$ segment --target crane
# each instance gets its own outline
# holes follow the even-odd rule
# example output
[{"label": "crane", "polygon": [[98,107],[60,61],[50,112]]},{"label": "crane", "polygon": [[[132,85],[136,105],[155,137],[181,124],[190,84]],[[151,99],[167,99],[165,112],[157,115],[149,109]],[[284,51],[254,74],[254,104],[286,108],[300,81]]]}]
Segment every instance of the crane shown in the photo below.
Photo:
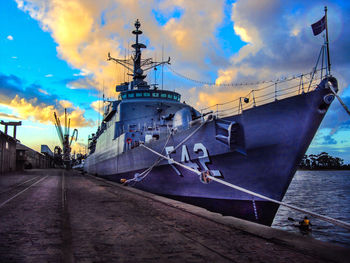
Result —
[{"label": "crane", "polygon": [[73,141],[77,141],[78,135],[78,130],[76,129],[73,130],[71,137],[70,136],[70,117],[67,121],[67,110],[65,107],[64,112],[64,132],[59,118],[56,113],[55,111],[54,113],[55,123],[56,130],[58,134],[58,136],[62,145],[63,151],[63,162],[66,168],[66,169],[70,169],[71,165],[71,146]]}]

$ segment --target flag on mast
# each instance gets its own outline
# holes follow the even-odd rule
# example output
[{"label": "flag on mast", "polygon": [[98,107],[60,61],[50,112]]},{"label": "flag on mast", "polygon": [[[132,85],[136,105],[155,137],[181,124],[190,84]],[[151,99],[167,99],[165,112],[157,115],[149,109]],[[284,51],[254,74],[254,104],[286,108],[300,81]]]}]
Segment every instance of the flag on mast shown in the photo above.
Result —
[{"label": "flag on mast", "polygon": [[324,30],[326,29],[326,16],[323,16],[320,20],[315,23],[311,25],[313,32],[313,33],[315,36],[319,34]]}]

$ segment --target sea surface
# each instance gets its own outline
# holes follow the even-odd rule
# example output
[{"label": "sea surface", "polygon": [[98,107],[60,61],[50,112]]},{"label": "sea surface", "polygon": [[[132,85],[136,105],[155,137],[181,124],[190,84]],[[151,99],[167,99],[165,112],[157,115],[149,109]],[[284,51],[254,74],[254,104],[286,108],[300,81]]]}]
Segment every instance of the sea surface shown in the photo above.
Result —
[{"label": "sea surface", "polygon": [[[350,171],[303,171],[299,170],[295,175],[283,200],[283,202],[297,206],[301,208],[340,220],[350,223]],[[333,243],[350,248],[350,231],[321,220],[308,216],[312,224],[312,232],[309,234],[316,239]],[[273,222],[272,227],[301,234],[299,229],[293,225],[302,219],[306,215],[286,207],[280,206]],[[288,221],[288,217],[292,218],[297,222]]]}]

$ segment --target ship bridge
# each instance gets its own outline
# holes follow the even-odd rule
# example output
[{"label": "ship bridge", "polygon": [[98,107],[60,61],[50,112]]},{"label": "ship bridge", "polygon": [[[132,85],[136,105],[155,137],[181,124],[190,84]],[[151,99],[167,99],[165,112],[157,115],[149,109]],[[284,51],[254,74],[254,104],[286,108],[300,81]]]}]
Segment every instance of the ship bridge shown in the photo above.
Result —
[{"label": "ship bridge", "polygon": [[128,90],[130,91],[125,91],[120,93],[118,99],[123,101],[133,99],[155,99],[175,101],[180,102],[181,96],[179,93],[171,91],[165,90]]}]

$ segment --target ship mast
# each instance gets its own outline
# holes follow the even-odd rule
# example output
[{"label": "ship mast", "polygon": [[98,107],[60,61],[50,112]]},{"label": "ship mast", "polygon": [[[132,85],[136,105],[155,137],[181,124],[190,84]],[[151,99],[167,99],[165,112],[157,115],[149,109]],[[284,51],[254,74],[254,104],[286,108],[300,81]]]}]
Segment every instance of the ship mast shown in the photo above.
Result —
[{"label": "ship mast", "polygon": [[133,76],[134,84],[135,86],[143,81],[143,80],[146,76],[147,75],[143,75],[143,71],[141,67],[141,54],[142,56],[141,48],[146,48],[146,45],[143,44],[138,42],[138,38],[142,33],[141,29],[140,31],[139,29],[141,25],[138,19],[137,19],[135,23],[135,28],[137,29],[131,32],[135,35],[136,35],[136,43],[131,46],[135,49],[135,56],[133,57],[134,63],[134,72]]},{"label": "ship mast", "polygon": [[142,55],[141,48],[148,48],[143,43],[139,43],[139,37],[143,32],[140,30],[141,24],[138,19],[137,19],[134,25],[136,29],[131,32],[136,36],[136,42],[130,46],[134,49],[133,54],[130,59],[118,59],[111,57],[109,52],[107,60],[111,60],[120,65],[133,72],[132,77],[133,75],[133,81],[129,83],[125,82],[121,84],[116,86],[116,91],[123,91],[137,89],[150,89],[150,87],[144,79],[145,79],[147,75],[143,73],[148,70],[164,64],[170,64],[170,56],[167,61],[162,61],[158,62],[151,59],[153,58],[142,59]]}]

